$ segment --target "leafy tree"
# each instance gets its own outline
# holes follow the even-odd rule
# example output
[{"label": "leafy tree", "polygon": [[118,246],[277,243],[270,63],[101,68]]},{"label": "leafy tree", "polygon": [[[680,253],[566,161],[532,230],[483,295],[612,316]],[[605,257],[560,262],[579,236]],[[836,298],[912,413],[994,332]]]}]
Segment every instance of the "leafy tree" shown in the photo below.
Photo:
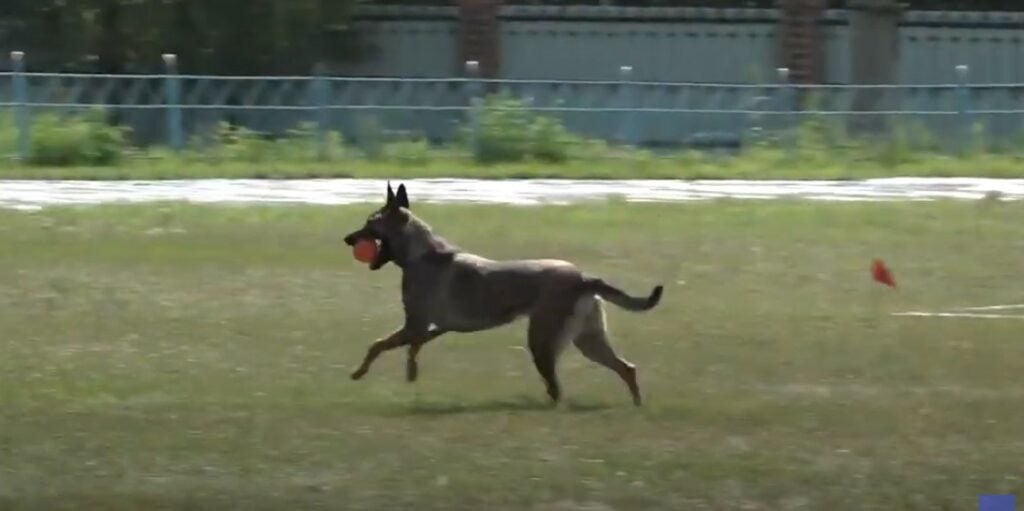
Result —
[{"label": "leafy tree", "polygon": [[307,74],[319,61],[328,65],[355,59],[367,51],[351,24],[354,9],[360,0],[1,0],[0,5],[0,48],[24,50],[29,53],[28,66],[39,69],[114,72],[142,72],[159,70],[162,66],[160,55],[168,52],[177,53],[182,71],[188,73],[243,74]]}]

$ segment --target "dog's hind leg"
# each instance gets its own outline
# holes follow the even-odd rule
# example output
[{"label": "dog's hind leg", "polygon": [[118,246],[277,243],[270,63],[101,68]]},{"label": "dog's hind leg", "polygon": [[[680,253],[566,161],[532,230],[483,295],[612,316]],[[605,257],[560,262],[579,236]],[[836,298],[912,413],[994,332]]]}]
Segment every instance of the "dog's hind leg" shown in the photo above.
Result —
[{"label": "dog's hind leg", "polygon": [[[609,343],[605,314],[600,300],[595,298],[589,305],[589,310],[583,311],[585,315],[581,332],[572,341],[586,358],[612,370],[626,383],[632,396],[634,404],[638,406],[642,404],[642,400],[637,379],[635,366],[617,355]],[[581,300],[581,305],[585,304]]]},{"label": "dog's hind leg", "polygon": [[580,332],[581,323],[575,315],[572,306],[554,305],[550,306],[540,306],[530,317],[528,332],[528,345],[535,365],[545,383],[549,397],[556,403],[560,400],[561,390],[556,368],[558,358],[567,343]]}]

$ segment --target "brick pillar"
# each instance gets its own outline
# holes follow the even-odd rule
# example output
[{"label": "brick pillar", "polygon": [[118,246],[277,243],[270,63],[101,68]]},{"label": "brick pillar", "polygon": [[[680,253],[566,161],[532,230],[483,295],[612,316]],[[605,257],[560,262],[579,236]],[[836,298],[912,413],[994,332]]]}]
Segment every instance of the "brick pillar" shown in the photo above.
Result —
[{"label": "brick pillar", "polygon": [[824,36],[821,23],[825,8],[825,0],[778,0],[777,4],[781,11],[779,34],[781,54],[781,66],[789,68],[792,83],[811,84],[821,83],[824,79]]},{"label": "brick pillar", "polygon": [[500,74],[500,29],[498,16],[501,0],[458,0],[458,6],[460,30],[460,55],[459,72],[463,70],[462,66],[464,62],[474,60],[479,62],[480,76],[484,78],[498,78]]}]

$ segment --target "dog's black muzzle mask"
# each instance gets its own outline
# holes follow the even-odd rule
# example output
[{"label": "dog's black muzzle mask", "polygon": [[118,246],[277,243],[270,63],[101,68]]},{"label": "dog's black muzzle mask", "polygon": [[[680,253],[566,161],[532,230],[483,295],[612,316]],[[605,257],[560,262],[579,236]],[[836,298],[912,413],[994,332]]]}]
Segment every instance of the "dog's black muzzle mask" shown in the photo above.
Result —
[{"label": "dog's black muzzle mask", "polygon": [[365,227],[344,237],[344,242],[350,247],[355,245],[359,240],[375,240],[379,241],[379,250],[377,256],[369,265],[369,269],[373,271],[378,270],[389,262],[393,262],[393,255],[388,241],[371,230]]}]

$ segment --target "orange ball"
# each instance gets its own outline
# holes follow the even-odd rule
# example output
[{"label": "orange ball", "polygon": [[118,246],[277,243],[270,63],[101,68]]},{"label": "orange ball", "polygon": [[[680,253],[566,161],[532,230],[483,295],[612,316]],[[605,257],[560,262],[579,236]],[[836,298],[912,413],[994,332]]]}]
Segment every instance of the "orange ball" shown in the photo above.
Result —
[{"label": "orange ball", "polygon": [[378,240],[362,239],[357,241],[353,247],[353,257],[358,261],[367,264],[372,263],[376,258],[379,252]]}]

